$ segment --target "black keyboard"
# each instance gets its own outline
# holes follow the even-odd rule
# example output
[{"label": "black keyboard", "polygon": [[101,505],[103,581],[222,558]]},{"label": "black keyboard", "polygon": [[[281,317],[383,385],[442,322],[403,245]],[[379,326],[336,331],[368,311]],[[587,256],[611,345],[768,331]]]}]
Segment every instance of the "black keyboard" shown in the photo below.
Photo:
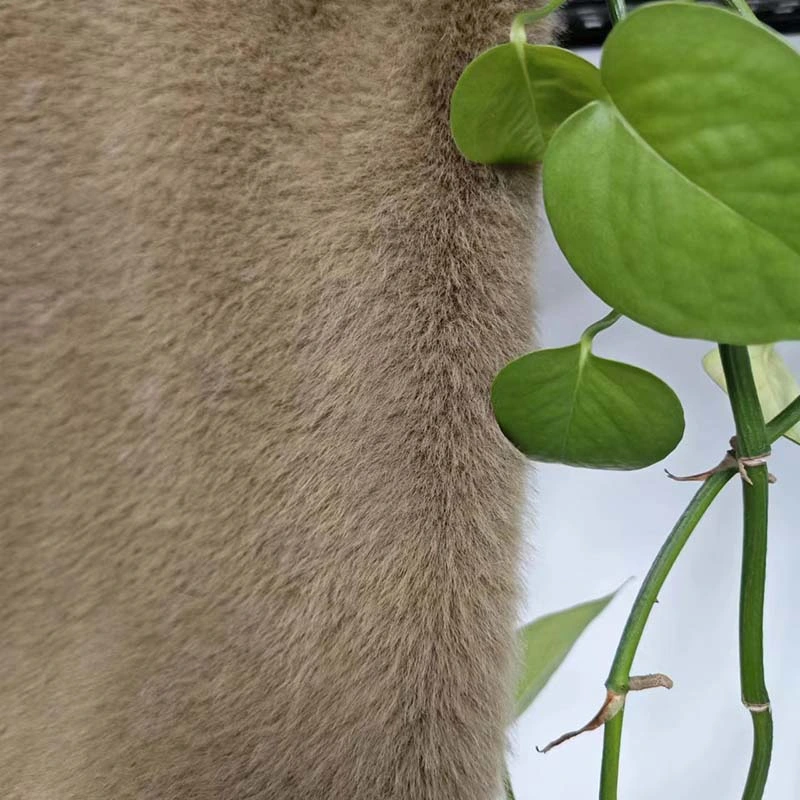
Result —
[{"label": "black keyboard", "polygon": [[[564,7],[566,22],[566,29],[561,42],[564,47],[600,46],[612,27],[607,5],[604,0],[569,0]],[[783,33],[800,33],[800,0],[749,0],[749,4],[760,20],[766,24]],[[630,11],[644,3],[626,3]]]}]

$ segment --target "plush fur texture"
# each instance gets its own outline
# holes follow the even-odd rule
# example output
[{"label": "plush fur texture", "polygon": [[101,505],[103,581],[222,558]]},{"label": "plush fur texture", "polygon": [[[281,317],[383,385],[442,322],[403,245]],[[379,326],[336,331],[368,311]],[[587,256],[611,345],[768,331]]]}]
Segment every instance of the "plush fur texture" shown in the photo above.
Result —
[{"label": "plush fur texture", "polygon": [[463,162],[450,142],[447,122],[450,91],[468,58],[504,37],[519,2],[502,0],[0,0],[0,796],[14,800],[489,800],[497,790],[513,663],[521,465],[492,422],[487,395],[494,372],[528,345],[535,175],[527,169],[489,170]]}]

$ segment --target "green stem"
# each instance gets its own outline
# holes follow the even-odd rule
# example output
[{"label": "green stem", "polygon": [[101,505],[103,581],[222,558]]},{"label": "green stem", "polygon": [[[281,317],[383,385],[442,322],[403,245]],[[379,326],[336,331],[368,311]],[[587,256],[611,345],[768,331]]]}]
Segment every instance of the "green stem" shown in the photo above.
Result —
[{"label": "green stem", "polygon": [[515,800],[515,795],[513,789],[507,764],[504,764],[503,784],[505,792],[506,800]]},{"label": "green stem", "polygon": [[612,311],[601,319],[587,327],[582,334],[579,341],[580,348],[579,361],[579,369],[583,369],[586,361],[590,354],[594,337],[600,332],[610,327],[620,319],[622,315],[616,311]]},{"label": "green stem", "polygon": [[[635,654],[652,607],[673,565],[694,529],[713,500],[734,474],[736,470],[731,469],[714,473],[700,487],[678,520],[655,558],[634,602],[616,652],[606,684],[607,689],[616,693],[627,693],[629,676]],[[606,723],[600,793],[601,800],[616,800],[617,792],[618,764],[622,725],[622,720],[619,714]]]},{"label": "green stem", "polygon": [[739,627],[741,698],[751,714],[754,734],[753,749],[743,800],[760,800],[763,795],[771,759],[772,741],[772,722],[769,696],[765,682],[763,659],[763,614],[766,571],[767,537],[768,474],[766,465],[747,469],[752,485],[743,482],[744,516],[744,537],[740,595]]},{"label": "green stem", "polygon": [[[736,473],[733,468],[713,474],[700,487],[663,545],[644,580],[630,613],[611,668],[606,686],[613,691],[622,691],[626,689],[635,653],[652,606],[671,568],[700,518],[727,481]],[[618,766],[622,726],[622,711],[605,725],[604,747],[600,794],[601,800],[616,800],[617,794]],[[768,762],[769,748],[767,744],[771,738],[771,718],[767,713],[752,715],[755,735],[751,775],[748,779],[756,786],[761,779],[760,772]],[[782,436],[800,420],[800,396],[766,425],[767,442],[772,443]],[[745,794],[746,798],[758,796]]]},{"label": "green stem", "polygon": [[771,711],[758,714],[752,714],[753,734],[753,752],[751,758],[751,762],[743,795],[743,800],[762,798],[770,764],[773,733],[773,727]]},{"label": "green stem", "polygon": [[581,342],[590,342],[600,332],[610,327],[618,321],[622,315],[618,312],[612,310],[601,319],[587,327],[581,335]]},{"label": "green stem", "polygon": [[624,0],[607,0],[607,3],[612,23],[613,26],[625,18],[627,12]]},{"label": "green stem", "polygon": [[782,436],[791,428],[800,421],[800,395],[793,402],[766,424],[768,442],[773,443]]},{"label": "green stem", "polygon": [[652,607],[674,563],[697,524],[713,500],[736,471],[732,469],[712,474],[700,487],[678,520],[655,558],[634,602],[616,652],[606,684],[607,689],[616,693],[625,693],[634,657]]},{"label": "green stem", "polygon": [[[740,674],[742,701],[751,713],[754,735],[752,757],[742,800],[760,800],[763,795],[771,759],[772,741],[772,723],[769,697],[765,682],[763,659],[763,613],[766,570],[769,478],[766,463],[746,468],[751,483],[743,482],[744,530],[739,619]],[[739,458],[755,458],[768,452],[769,442],[754,382],[747,347],[719,345],[720,353],[737,431],[736,451]]]},{"label": "green stem", "polygon": [[760,23],[756,16],[751,9],[746,1],[747,0],[727,0],[728,4],[742,16],[753,22]]},{"label": "green stem", "polygon": [[547,4],[541,8],[522,12],[516,15],[513,20],[510,31],[510,41],[517,45],[527,43],[527,37],[525,29],[526,25],[533,24],[551,14],[567,1],[565,0],[550,0]]},{"label": "green stem", "polygon": [[622,728],[624,711],[624,706],[617,714],[604,725],[604,737],[600,784],[600,797],[606,800],[616,800],[617,794]]},{"label": "green stem", "polygon": [[762,411],[759,403],[747,348],[742,346],[720,345],[719,350],[730,402],[733,411],[737,437],[737,455],[747,458],[762,455],[770,449]]}]

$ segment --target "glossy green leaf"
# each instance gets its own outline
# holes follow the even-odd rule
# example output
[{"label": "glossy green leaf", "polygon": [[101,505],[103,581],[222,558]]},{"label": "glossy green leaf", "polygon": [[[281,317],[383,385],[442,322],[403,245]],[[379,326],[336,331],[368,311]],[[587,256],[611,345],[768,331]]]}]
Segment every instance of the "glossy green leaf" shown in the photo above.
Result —
[{"label": "glossy green leaf", "polygon": [[[749,346],[748,351],[758,396],[765,419],[770,420],[786,408],[800,393],[800,386],[773,345],[774,344]],[[714,348],[703,359],[703,366],[708,375],[727,393],[727,387],[718,349]],[[800,422],[787,431],[785,436],[796,443],[800,444]]]},{"label": "glossy green leaf", "polygon": [[468,65],[455,87],[451,102],[451,130],[457,146],[465,157],[478,163],[530,163],[542,160],[546,145],[558,125],[580,107],[599,96],[602,92],[598,70],[590,63],[566,50],[550,46],[504,44],[484,52]]},{"label": "glossy green leaf", "polygon": [[515,716],[520,716],[530,705],[562,662],[590,622],[603,611],[617,593],[616,591],[608,595],[537,619],[520,629],[519,636],[522,653],[521,673],[517,683],[515,706]]},{"label": "glossy green leaf", "polygon": [[569,347],[538,351],[511,362],[497,375],[492,388],[492,401],[496,418],[505,436],[520,450],[534,460],[594,468],[628,470],[641,468],[661,460],[673,450],[683,436],[684,420],[681,404],[674,392],[657,377],[639,368],[593,355],[588,348],[580,343]]},{"label": "glossy green leaf", "polygon": [[600,73],[608,96],[584,106],[557,130],[548,148],[544,168],[545,205],[557,239],[572,267],[595,293],[623,314],[666,334],[738,344],[762,343],[800,337],[800,56],[777,34],[726,10],[699,4],[655,3],[636,10],[614,28],[604,48]]}]

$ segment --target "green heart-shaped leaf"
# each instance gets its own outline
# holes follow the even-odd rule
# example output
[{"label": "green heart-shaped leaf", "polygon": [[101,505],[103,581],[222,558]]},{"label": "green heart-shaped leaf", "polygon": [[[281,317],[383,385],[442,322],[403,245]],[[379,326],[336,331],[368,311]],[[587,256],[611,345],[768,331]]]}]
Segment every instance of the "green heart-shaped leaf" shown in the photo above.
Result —
[{"label": "green heart-shaped leaf", "polygon": [[450,119],[452,134],[458,148],[466,158],[479,163],[531,163],[542,160],[546,146],[557,126],[579,108],[602,94],[599,72],[592,64],[566,50],[550,46],[504,44],[484,52],[468,65],[458,82],[452,95]]},{"label": "green heart-shaped leaf", "polygon": [[[759,399],[765,419],[770,420],[786,408],[800,393],[800,387],[773,344],[748,346],[753,375]],[[719,350],[715,348],[703,357],[703,366],[708,375],[727,393],[727,386],[721,362]],[[783,434],[789,439],[800,445],[800,422]]]},{"label": "green heart-shaped leaf", "polygon": [[519,717],[530,705],[565,658],[579,637],[592,620],[601,613],[617,594],[618,590],[603,597],[536,619],[519,630],[519,638],[522,651],[521,673],[517,682],[515,704],[515,716]]},{"label": "green heart-shaped leaf", "polygon": [[800,337],[800,57],[778,34],[725,10],[700,4],[658,3],[640,8],[616,26],[605,44],[600,71],[607,96],[585,106],[559,127],[548,148],[544,168],[545,205],[557,239],[571,265],[592,290],[621,313],[663,333],[743,345]]},{"label": "green heart-shaped leaf", "polygon": [[587,345],[580,343],[572,346],[535,352],[510,363],[497,375],[492,388],[492,401],[496,418],[505,436],[523,453],[534,460],[591,468],[627,470],[638,469],[655,463],[670,453],[682,438],[684,427],[683,411],[677,396],[663,381],[640,368],[594,356]]}]

